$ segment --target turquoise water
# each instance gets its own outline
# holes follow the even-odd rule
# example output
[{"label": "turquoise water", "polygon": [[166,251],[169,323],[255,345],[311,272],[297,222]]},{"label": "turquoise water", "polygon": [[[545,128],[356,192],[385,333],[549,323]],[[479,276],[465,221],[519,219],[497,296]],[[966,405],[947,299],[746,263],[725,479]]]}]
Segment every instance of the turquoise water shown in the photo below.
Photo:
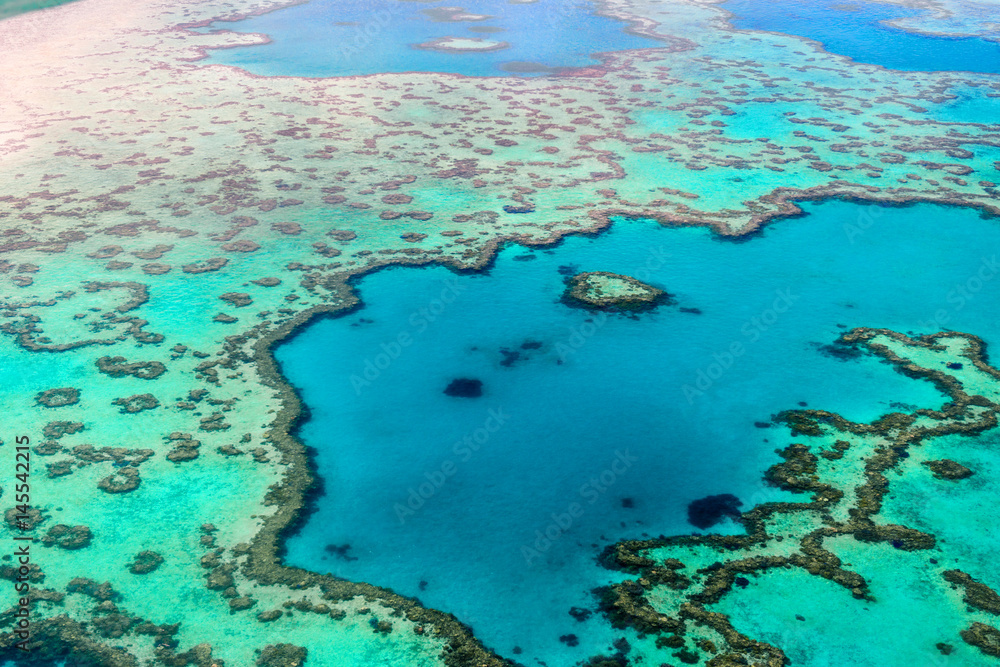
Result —
[{"label": "turquoise water", "polygon": [[[272,39],[270,44],[212,51],[208,63],[233,65],[258,74],[315,77],[350,76],[389,72],[438,72],[477,76],[498,76],[510,69],[505,63],[528,62],[549,68],[589,66],[599,64],[593,53],[661,46],[660,42],[625,32],[628,24],[595,14],[593,3],[576,0],[553,0],[531,3],[498,3],[476,0],[460,4],[467,13],[488,16],[487,20],[439,21],[425,12],[455,5],[444,2],[401,2],[397,0],[316,0],[232,23],[215,23],[212,27],[250,33],[264,33]],[[412,46],[448,36],[508,42],[509,48],[481,53],[446,53],[416,48]],[[499,29],[495,32],[479,32],[483,27]]]},{"label": "turquoise water", "polygon": [[[856,61],[902,71],[962,71],[986,73],[1000,73],[1000,43],[980,38],[954,38],[912,33],[889,26],[885,22],[918,14],[920,10],[916,10],[878,3],[847,0],[726,0],[722,7],[733,13],[732,24],[739,29],[772,31],[805,37],[820,42],[828,52],[850,57]],[[1000,31],[992,37],[1000,38]]]},{"label": "turquoise water", "polygon": [[[939,574],[925,571],[926,554],[896,550],[889,545],[864,545],[863,550],[852,550],[844,539],[830,539],[823,544],[870,582],[877,602],[859,602],[828,580],[813,576],[800,569],[774,570],[752,577],[744,595],[727,597],[711,609],[728,614],[737,629],[753,628],[755,638],[781,646],[793,665],[808,665],[812,667],[834,667],[882,665],[896,667],[989,667],[997,661],[957,639],[960,631],[969,626],[969,619],[962,606],[953,604],[940,584]],[[954,652],[945,658],[934,647],[935,643],[944,641],[952,645]]]},{"label": "turquoise water", "polygon": [[[931,206],[885,208],[835,201],[806,205],[807,217],[775,224],[743,244],[720,240],[704,229],[668,229],[648,221],[621,221],[596,238],[571,237],[553,250],[507,247],[487,274],[457,275],[443,268],[387,270],[364,278],[357,287],[366,307],[343,317],[316,322],[275,352],[283,370],[312,411],[299,436],[316,451],[316,464],[327,488],[302,531],[287,542],[289,563],[387,587],[458,615],[490,647],[525,664],[570,664],[606,649],[617,635],[598,614],[580,623],[568,614],[571,607],[595,608],[590,590],[617,578],[593,560],[604,546],[623,537],[694,532],[686,514],[687,503],[710,494],[733,493],[747,506],[783,497],[759,478],[787,434],[755,425],[781,410],[803,405],[834,410],[853,420],[869,420],[899,407],[940,406],[942,398],[929,383],[910,380],[869,356],[844,360],[822,350],[848,327],[869,326],[924,333],[947,329],[968,331],[1000,344],[1000,281],[994,282],[1000,225],[968,210]],[[678,304],[633,318],[589,313],[560,304],[564,273],[590,270],[627,273],[675,294]],[[451,380],[465,377],[483,381],[481,398],[455,398],[442,393]],[[559,642],[567,634],[578,635],[576,647]],[[714,529],[732,533],[731,522]]]},{"label": "turquoise water", "polygon": [[[997,503],[997,483],[1000,478],[1000,459],[996,456],[1000,446],[1000,434],[995,431],[976,437],[952,436],[933,441],[921,447],[907,464],[912,467],[920,466],[922,461],[946,458],[956,460],[976,472],[962,484],[944,484],[930,476],[913,476],[914,482],[901,486],[885,504],[882,514],[888,521],[898,522],[922,530],[932,530],[944,545],[945,557],[941,559],[948,567],[961,567],[978,579],[996,589],[1000,587],[1000,570],[996,566],[996,554],[1000,548],[1000,533],[992,528],[992,519],[983,509]],[[931,494],[940,502],[928,503],[919,501]]]},{"label": "turquoise water", "polygon": [[61,5],[72,0],[0,0],[0,20],[24,13]]}]

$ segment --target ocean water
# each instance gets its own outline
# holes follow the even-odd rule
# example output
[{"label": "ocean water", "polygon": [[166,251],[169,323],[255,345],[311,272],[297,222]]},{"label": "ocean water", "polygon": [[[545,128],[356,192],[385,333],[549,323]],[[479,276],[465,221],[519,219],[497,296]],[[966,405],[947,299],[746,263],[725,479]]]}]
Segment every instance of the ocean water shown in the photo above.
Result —
[{"label": "ocean water", "polygon": [[[233,23],[217,22],[211,28],[269,35],[271,44],[213,50],[207,63],[233,65],[257,74],[314,77],[349,76],[393,72],[438,72],[477,76],[496,76],[511,72],[526,75],[545,73],[550,68],[576,67],[600,64],[594,53],[662,46],[661,42],[626,32],[627,23],[596,14],[593,3],[580,0],[552,0],[530,3],[499,3],[477,0],[461,3],[465,13],[490,17],[484,20],[440,21],[425,12],[455,6],[445,2],[401,2],[397,0],[315,0]],[[509,48],[481,53],[446,53],[413,47],[443,37],[475,38],[508,43]],[[506,65],[513,62],[533,63],[527,71]]]},{"label": "ocean water", "polygon": [[[908,32],[887,24],[888,21],[917,15],[922,11],[881,3],[846,0],[776,0],[768,2],[757,0],[727,0],[721,6],[734,14],[731,23],[739,29],[779,32],[808,38],[820,42],[827,51],[849,57],[860,63],[880,65],[889,69],[908,71],[960,71],[984,73],[1000,73],[1000,42],[976,37],[958,38]],[[991,38],[1000,39],[999,31]]]},{"label": "ocean water", "polygon": [[[993,528],[990,513],[982,511],[997,504],[997,481],[1000,477],[1000,459],[997,455],[1000,444],[1000,433],[993,431],[977,437],[951,436],[931,441],[920,447],[906,463],[905,475],[919,468],[924,461],[948,458],[975,470],[973,476],[959,484],[942,484],[929,475],[912,475],[913,481],[900,486],[886,502],[881,514],[886,520],[934,532],[944,546],[945,554],[941,569],[960,567],[976,578],[996,589],[1000,587],[1000,570],[996,567],[995,555],[1000,548],[1000,534]],[[935,496],[940,502],[928,503],[920,499]]]},{"label": "ocean water", "polygon": [[[730,615],[735,628],[752,629],[755,638],[781,646],[793,665],[828,667],[872,665],[944,667],[955,665],[966,667],[989,667],[997,662],[957,638],[970,622],[962,607],[953,604],[937,573],[925,571],[926,554],[896,550],[887,544],[858,546],[854,540],[832,539],[824,545],[870,582],[877,602],[858,602],[835,584],[797,568],[789,570],[777,569],[750,578],[750,585],[739,595],[728,596],[711,609]],[[938,642],[950,643],[954,652],[945,658],[933,647]]]},{"label": "ocean water", "polygon": [[24,13],[57,6],[72,0],[0,0],[0,20]]},{"label": "ocean water", "polygon": [[[907,379],[873,357],[840,358],[823,349],[848,327],[867,326],[922,333],[961,329],[1000,344],[1000,281],[996,281],[1000,225],[969,210],[929,205],[895,208],[832,201],[806,205],[807,216],[774,224],[744,243],[722,240],[702,228],[670,229],[649,221],[619,221],[595,238],[571,237],[552,249],[505,248],[487,273],[459,276],[444,268],[390,269],[365,277],[357,286],[365,307],[344,316],[315,322],[275,351],[282,368],[312,412],[298,434],[314,453],[326,489],[301,531],[288,540],[288,563],[386,587],[457,615],[490,647],[525,664],[569,664],[606,650],[617,633],[597,614],[582,622],[569,615],[571,607],[596,608],[590,590],[620,577],[594,562],[603,547],[621,538],[698,532],[687,520],[687,503],[707,495],[732,492],[748,507],[785,496],[762,485],[761,474],[788,436],[782,429],[762,428],[777,411],[808,405],[867,422],[890,410],[940,406],[944,400],[930,383]],[[564,274],[590,269],[629,274],[673,293],[678,304],[634,317],[596,314],[561,304]],[[484,392],[477,398],[448,397],[443,391],[456,377],[482,380]],[[849,644],[850,623],[830,626],[829,658]],[[734,533],[736,526],[723,522],[711,530]],[[790,584],[780,598],[804,589]],[[576,634],[576,647],[559,639]]]}]

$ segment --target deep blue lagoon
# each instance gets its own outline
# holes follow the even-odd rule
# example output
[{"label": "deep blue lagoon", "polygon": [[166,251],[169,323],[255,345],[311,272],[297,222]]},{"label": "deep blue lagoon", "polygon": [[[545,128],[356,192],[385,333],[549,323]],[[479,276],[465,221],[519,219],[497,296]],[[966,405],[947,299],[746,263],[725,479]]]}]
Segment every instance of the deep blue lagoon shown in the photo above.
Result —
[{"label": "deep blue lagoon", "polygon": [[[986,73],[1000,73],[1000,42],[975,37],[959,38],[913,33],[888,25],[890,21],[916,15],[923,11],[881,3],[837,0],[726,0],[723,7],[734,14],[730,22],[739,29],[779,32],[808,38],[819,42],[829,52],[850,57],[858,62],[904,71],[960,71]],[[992,37],[1000,39],[999,32]]]},{"label": "deep blue lagoon", "polygon": [[[272,40],[270,44],[213,51],[206,63],[233,65],[261,75],[315,77],[348,76],[398,72],[438,72],[477,76],[495,76],[507,74],[538,75],[555,68],[576,67],[600,64],[593,53],[657,47],[663,43],[627,32],[628,23],[597,14],[594,4],[581,0],[559,0],[531,3],[501,3],[477,0],[462,3],[464,14],[475,18],[468,20],[440,20],[447,2],[401,2],[397,0],[314,0],[236,22],[213,24],[213,28],[265,34]],[[414,47],[446,36],[508,43],[508,47],[493,51],[449,53]]]},{"label": "deep blue lagoon", "polygon": [[[365,307],[340,318],[317,321],[275,352],[283,370],[312,412],[298,435],[317,451],[316,463],[327,490],[301,532],[289,540],[287,560],[294,565],[385,586],[455,614],[500,654],[528,664],[568,665],[605,650],[617,635],[598,614],[581,623],[568,614],[571,607],[596,608],[590,589],[619,578],[594,562],[602,547],[621,538],[698,532],[687,520],[687,504],[710,494],[731,493],[743,500],[743,509],[783,495],[762,485],[761,474],[789,438],[783,428],[763,428],[774,413],[803,405],[836,411],[853,420],[869,420],[894,409],[941,406],[943,399],[929,383],[907,379],[873,357],[843,358],[824,348],[848,327],[870,326],[922,333],[961,329],[1000,344],[1000,282],[969,283],[971,277],[996,270],[1000,225],[970,210],[927,205],[891,209],[832,201],[806,205],[807,217],[776,223],[745,243],[720,240],[704,228],[669,229],[649,221],[619,221],[596,238],[571,237],[554,249],[505,248],[487,274],[457,275],[444,268],[390,269],[365,277],[358,286]],[[568,307],[559,301],[567,273],[596,270],[629,274],[676,294],[677,304],[638,316],[604,315]],[[456,377],[482,380],[482,397],[448,397],[443,391]],[[577,647],[559,641],[568,633],[579,637]],[[566,522],[572,504],[583,510]],[[711,529],[735,532],[732,522]]]}]

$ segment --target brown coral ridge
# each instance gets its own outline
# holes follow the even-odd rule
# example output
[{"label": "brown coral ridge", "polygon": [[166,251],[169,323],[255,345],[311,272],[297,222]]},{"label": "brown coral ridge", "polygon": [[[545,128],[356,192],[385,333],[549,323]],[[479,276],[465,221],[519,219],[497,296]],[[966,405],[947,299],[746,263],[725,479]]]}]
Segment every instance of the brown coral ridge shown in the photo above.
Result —
[{"label": "brown coral ridge", "polygon": [[147,285],[133,281],[129,282],[102,282],[94,281],[83,284],[86,292],[91,293],[116,289],[126,289],[130,294],[130,298],[125,302],[117,306],[115,310],[122,313],[128,312],[137,308],[148,302],[149,298]]},{"label": "brown coral ridge", "polygon": [[[447,646],[442,657],[447,665],[512,665],[481,646],[469,629],[449,614],[422,608],[419,602],[367,584],[355,584],[281,565],[277,556],[280,536],[288,532],[307,503],[307,491],[315,486],[304,448],[287,433],[303,409],[292,389],[281,379],[270,355],[270,349],[279,341],[297,333],[312,317],[346,313],[358,304],[350,287],[341,284],[334,287],[344,306],[321,306],[301,314],[265,339],[258,340],[255,349],[256,360],[268,359],[269,381],[276,382],[286,400],[275,432],[271,436],[286,463],[294,464],[284,482],[273,486],[266,503],[282,505],[283,509],[269,519],[252,544],[239,552],[251,555],[243,569],[251,576],[270,583],[284,583],[294,590],[318,586],[328,600],[347,599],[360,595],[370,600],[377,600],[393,609],[392,616],[405,617],[419,623],[413,630],[418,634],[430,633],[447,639]],[[104,645],[88,634],[86,626],[60,616],[46,621],[43,635],[51,628],[72,628],[72,637],[47,635],[54,644],[77,655],[94,657],[100,664],[135,665],[134,657],[126,653],[106,654]],[[176,643],[165,635],[156,638],[157,656],[164,664],[222,665],[221,661],[212,659],[210,647],[200,645],[183,654],[172,653]],[[140,483],[138,469],[130,465],[101,480],[99,487],[110,493],[123,493],[136,489]],[[225,368],[231,367],[232,357],[242,355],[240,348],[266,331],[268,325],[262,324],[245,334],[227,337],[225,349],[231,357],[213,363]],[[234,613],[251,608],[256,602],[249,597],[234,597],[236,589],[230,586],[220,592],[229,599]],[[97,460],[107,460],[111,455],[141,453],[151,455],[151,450],[124,450],[116,447],[96,450],[90,445],[74,448],[100,454]],[[327,613],[334,620],[343,619],[345,611],[320,604],[311,606],[310,611]],[[385,633],[393,630],[391,621],[379,621],[377,631]],[[275,620],[272,612],[261,612],[262,620]],[[0,643],[0,657],[12,648]],[[219,563],[206,563],[202,564],[215,570]],[[413,262],[389,261],[385,266]],[[12,635],[5,635],[0,641],[5,641]],[[286,497],[295,502],[281,502]],[[170,626],[175,634],[178,626]]]},{"label": "brown coral ridge", "polygon": [[[567,286],[561,298],[562,302],[572,307],[594,310],[603,310],[627,312],[638,312],[650,310],[662,305],[674,303],[672,296],[666,292],[629,276],[600,271],[580,273],[567,279]],[[636,291],[628,295],[605,294],[593,281],[604,278],[612,280],[623,284]]]},{"label": "brown coral ridge", "polygon": [[[795,435],[824,435],[831,427],[838,432],[882,437],[890,446],[878,446],[863,461],[865,483],[853,489],[857,501],[847,509],[847,521],[835,521],[831,510],[845,499],[845,491],[822,481],[818,475],[819,458],[807,445],[796,443],[778,452],[784,460],[764,473],[769,483],[794,493],[812,493],[809,503],[775,502],[758,506],[739,517],[747,532],[744,536],[682,536],[623,541],[606,548],[601,558],[606,567],[640,575],[635,579],[598,590],[602,610],[616,627],[630,626],[645,634],[673,633],[682,644],[687,622],[711,628],[723,636],[728,646],[708,664],[758,664],[779,667],[787,661],[780,648],[753,640],[735,631],[726,615],[707,611],[705,605],[714,603],[730,592],[737,576],[758,573],[771,568],[797,567],[841,585],[859,599],[871,599],[866,579],[843,567],[839,557],[823,547],[824,539],[849,535],[862,542],[887,542],[902,550],[933,549],[935,537],[903,526],[878,524],[872,519],[880,510],[889,485],[884,473],[898,465],[909,447],[919,445],[924,439],[957,433],[972,435],[996,427],[998,406],[981,396],[967,394],[959,380],[941,371],[920,367],[872,339],[885,335],[905,345],[943,350],[942,340],[960,337],[967,343],[962,356],[984,372],[1000,380],[1000,372],[985,363],[985,344],[973,335],[954,332],[911,338],[889,330],[858,328],[843,335],[841,343],[864,346],[908,376],[929,380],[952,400],[939,410],[916,410],[911,414],[891,413],[870,424],[853,423],[836,414],[815,409],[783,413],[775,418],[787,424]],[[781,514],[804,513],[820,518],[822,525],[799,539],[799,552],[789,556],[748,556],[739,559],[735,554],[785,539],[768,534],[767,520]],[[674,558],[659,562],[647,554],[651,550],[673,546],[696,547],[734,554],[696,572],[701,578],[696,586],[683,571],[686,565]],[[985,610],[1000,608],[1000,599],[995,592],[955,569],[944,574],[946,580],[965,588],[966,603]],[[646,593],[660,585],[683,593],[684,600],[675,616],[660,613],[646,600]],[[991,655],[1000,655],[1000,633],[989,626],[976,624],[961,637]],[[831,450],[820,452],[832,467],[838,465],[851,445],[839,439]],[[928,427],[929,419],[939,423]]]},{"label": "brown coral ridge", "polygon": [[943,572],[942,577],[955,586],[964,589],[964,603],[970,607],[995,615],[1000,616],[1000,596],[990,587],[976,580],[966,573],[960,570],[955,569]]},{"label": "brown coral ridge", "polygon": [[72,527],[62,524],[58,524],[51,527],[41,539],[41,543],[46,546],[53,546],[67,550],[74,550],[87,547],[91,542],[93,535],[89,527],[81,525]]},{"label": "brown coral ridge", "polygon": [[128,362],[124,356],[105,356],[96,360],[95,364],[100,372],[114,378],[120,378],[128,376],[151,380],[157,378],[167,371],[164,364],[156,361],[142,362]]},{"label": "brown coral ridge", "polygon": [[166,457],[170,462],[179,463],[196,459],[199,455],[200,441],[192,439],[190,434],[184,433],[175,433],[167,438],[173,445],[173,448],[167,453]]},{"label": "brown coral ridge", "polygon": [[[110,461],[123,468],[135,469],[155,454],[152,449],[128,449],[121,447],[103,447],[99,449],[90,444],[79,445],[67,450],[54,440],[48,440],[33,449],[39,456],[48,456],[61,453],[72,457],[58,460],[47,464],[49,478],[54,478],[71,474],[78,468],[82,468],[92,464]],[[98,484],[107,491],[123,484],[124,480],[117,472],[105,480]],[[138,486],[138,479],[125,485],[131,490]]]},{"label": "brown coral ridge", "polygon": [[[130,336],[140,344],[157,344],[163,341],[163,334],[143,331],[148,321],[137,317],[117,316],[107,312],[102,318],[105,325],[124,324],[124,330],[114,338],[92,338],[58,343],[54,343],[46,336],[39,324],[42,318],[30,313],[24,313],[20,318],[20,322],[14,321],[0,324],[0,331],[13,335],[16,344],[26,350],[31,351],[62,352],[92,345],[113,345],[124,340]],[[32,304],[50,307],[54,303]]]},{"label": "brown coral ridge", "polygon": [[78,389],[71,387],[64,387],[60,388],[55,388],[39,392],[35,397],[35,401],[41,405],[48,408],[54,408],[67,406],[76,404],[79,400],[80,393]]},{"label": "brown coral ridge", "polygon": [[295,667],[305,664],[308,652],[306,648],[285,643],[281,644],[267,645],[261,652],[255,664],[261,667]]},{"label": "brown coral ridge", "polygon": [[[136,667],[138,664],[135,658],[123,648],[113,647],[90,634],[84,624],[73,620],[64,614],[55,617],[38,620],[32,624],[32,636],[27,645],[35,664],[45,664],[45,660],[54,661],[65,659],[65,655],[85,656],[92,664],[105,665],[109,667]],[[20,652],[15,648],[16,636],[12,632],[0,636],[0,655],[12,658],[17,657]]]},{"label": "brown coral ridge", "polygon": [[128,567],[129,571],[134,574],[141,575],[150,573],[154,571],[164,562],[164,558],[158,552],[148,550],[137,553],[133,561]]},{"label": "brown coral ridge", "polygon": [[[24,662],[25,654],[15,645],[20,639],[12,632],[0,634],[0,659],[11,659],[20,664],[63,664],[69,655],[71,665],[101,665],[107,667],[138,667],[139,661],[123,647],[109,645],[106,640],[116,640],[126,636],[151,638],[156,663],[173,667],[225,667],[225,662],[212,656],[212,647],[206,644],[199,644],[182,653],[176,653],[179,642],[173,637],[179,632],[180,624],[158,625],[137,616],[132,616],[116,604],[120,597],[107,582],[101,584],[89,578],[77,577],[68,582],[67,593],[34,587],[29,595],[33,608],[40,603],[63,607],[67,594],[87,596],[97,603],[91,610],[89,621],[83,622],[72,619],[65,613],[33,621],[27,647],[30,652],[30,662]],[[16,620],[16,606],[0,613],[0,627],[10,627]]]},{"label": "brown coral ridge", "polygon": [[146,393],[144,394],[138,394],[113,400],[112,404],[120,407],[120,412],[124,414],[134,414],[157,408],[161,404],[152,394]]},{"label": "brown coral ridge", "polygon": [[948,459],[941,459],[943,460],[926,461],[922,464],[930,469],[936,479],[954,480],[960,480],[968,478],[974,474],[972,470],[965,466],[955,461]]},{"label": "brown coral ridge", "polygon": [[1000,657],[1000,630],[992,626],[979,622],[974,622],[968,629],[964,630],[960,633],[963,640],[970,645],[978,647],[985,654],[996,657]]},{"label": "brown coral ridge", "polygon": [[140,486],[141,480],[138,469],[133,467],[124,467],[119,469],[112,474],[100,480],[98,484],[99,488],[108,493],[115,494],[127,493],[135,490]]},{"label": "brown coral ridge", "polygon": [[[276,511],[267,518],[251,543],[242,571],[247,578],[265,585],[286,585],[294,591],[317,587],[325,600],[333,602],[360,596],[391,608],[393,613],[418,624],[418,628],[433,626],[433,634],[447,641],[441,658],[448,667],[496,667],[513,664],[484,647],[474,636],[471,630],[450,614],[423,607],[418,601],[366,583],[355,583],[285,565],[280,560],[284,538],[294,532],[308,513],[309,495],[318,483],[304,446],[291,435],[304,414],[304,408],[297,394],[280,373],[272,353],[277,345],[295,335],[314,319],[346,313],[357,307],[360,302],[349,285],[336,287],[342,306],[320,306],[300,314],[276,329],[256,332],[260,337],[254,344],[254,361],[265,384],[275,389],[281,396],[282,406],[268,435],[281,457],[281,465],[287,469],[283,481],[272,486],[265,500],[265,505],[276,507]],[[229,343],[235,347],[254,336],[252,332],[242,337],[232,337]]]},{"label": "brown coral ridge", "polygon": [[[738,242],[746,242],[761,234],[766,226],[782,220],[800,218],[807,214],[799,203],[838,200],[856,204],[877,206],[883,208],[902,208],[924,203],[970,208],[978,211],[985,217],[1000,217],[1000,207],[993,198],[979,199],[957,192],[926,194],[909,191],[897,192],[890,188],[876,188],[872,186],[861,186],[845,181],[836,181],[832,183],[804,188],[780,187],[748,204],[754,212],[745,225],[734,228],[724,219],[705,211],[690,208],[677,212],[666,212],[654,208],[636,209],[609,207],[592,211],[588,214],[595,224],[583,232],[588,233],[597,232],[610,224],[613,218],[648,219],[669,227],[708,227],[721,238]],[[578,234],[577,229],[566,234]]]}]

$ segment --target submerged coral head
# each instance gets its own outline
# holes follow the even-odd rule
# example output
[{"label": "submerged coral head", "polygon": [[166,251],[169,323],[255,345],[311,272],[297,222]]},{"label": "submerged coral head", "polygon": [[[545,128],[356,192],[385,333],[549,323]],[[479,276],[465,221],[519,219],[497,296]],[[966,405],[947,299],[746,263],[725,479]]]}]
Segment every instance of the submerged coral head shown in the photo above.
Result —
[{"label": "submerged coral head", "polygon": [[739,508],[743,503],[735,496],[731,494],[719,494],[705,497],[691,502],[688,506],[688,522],[701,529],[706,529],[720,522],[727,516],[737,520],[741,515]]},{"label": "submerged coral head", "polygon": [[447,396],[476,398],[482,396],[482,381],[477,379],[461,378],[457,378],[450,383],[444,391]]}]

